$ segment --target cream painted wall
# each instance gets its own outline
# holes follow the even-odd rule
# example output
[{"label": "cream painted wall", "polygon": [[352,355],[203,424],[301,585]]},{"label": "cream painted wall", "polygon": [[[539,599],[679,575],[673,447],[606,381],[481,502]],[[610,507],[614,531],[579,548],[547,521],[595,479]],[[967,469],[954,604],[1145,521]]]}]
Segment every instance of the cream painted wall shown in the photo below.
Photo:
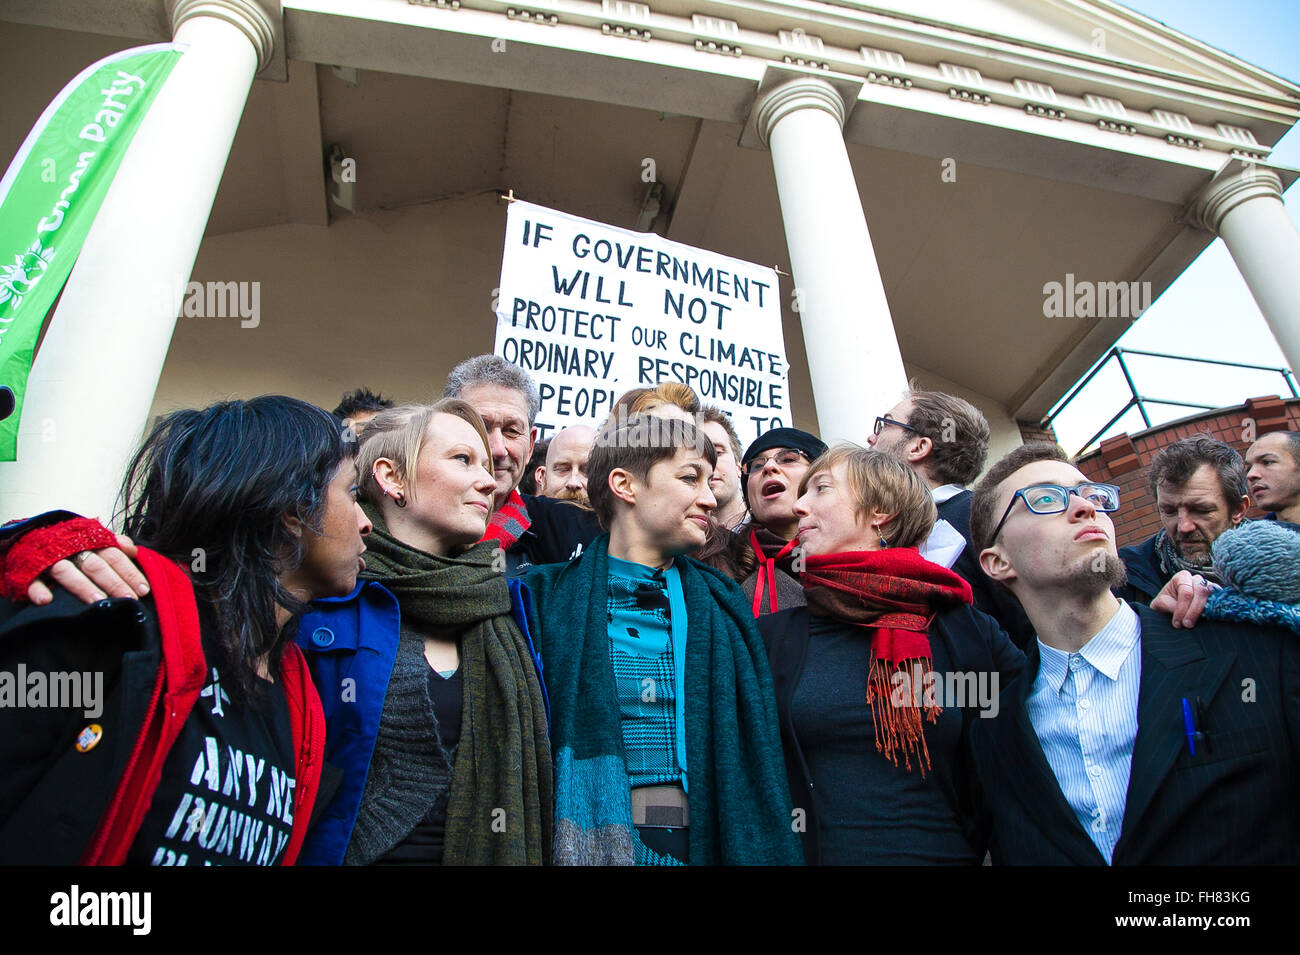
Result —
[{"label": "cream painted wall", "polygon": [[[499,280],[507,208],[492,192],[481,195],[338,218],[327,227],[285,225],[207,237],[201,248],[191,280],[198,282],[260,282],[260,317],[255,327],[244,327],[239,318],[179,317],[152,408],[151,415],[231,397],[248,397],[269,392],[288,393],[332,409],[343,392],[362,384],[401,401],[429,401],[439,396],[447,373],[461,359],[492,350],[496,334],[491,298]],[[795,426],[817,429],[800,327],[787,299],[784,320]]]}]

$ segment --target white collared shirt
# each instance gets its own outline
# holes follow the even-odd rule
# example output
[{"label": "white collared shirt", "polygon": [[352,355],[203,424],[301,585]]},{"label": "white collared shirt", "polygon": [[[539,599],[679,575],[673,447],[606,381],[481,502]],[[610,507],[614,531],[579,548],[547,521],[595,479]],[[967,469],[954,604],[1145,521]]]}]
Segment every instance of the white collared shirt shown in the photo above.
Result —
[{"label": "white collared shirt", "polygon": [[1140,619],[1128,604],[1122,601],[1110,621],[1075,653],[1067,653],[1048,646],[1039,639],[1040,665],[1025,706],[1044,754],[1069,805],[1109,865],[1121,832],[1137,726],[1137,711],[1141,674]]},{"label": "white collared shirt", "polygon": [[[940,518],[936,521],[930,534],[919,548],[920,555],[925,559],[949,569],[954,565],[966,546],[965,537],[947,521]],[[962,486],[954,484],[947,484],[933,489],[931,493],[936,505],[942,504],[964,490]]]}]

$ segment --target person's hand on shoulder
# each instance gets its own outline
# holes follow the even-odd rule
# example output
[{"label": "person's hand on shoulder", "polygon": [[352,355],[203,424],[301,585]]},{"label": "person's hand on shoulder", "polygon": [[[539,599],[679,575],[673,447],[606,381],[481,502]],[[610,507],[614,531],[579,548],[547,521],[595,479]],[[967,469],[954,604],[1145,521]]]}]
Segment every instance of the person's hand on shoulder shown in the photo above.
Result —
[{"label": "person's hand on shoulder", "polygon": [[1172,615],[1172,623],[1175,628],[1195,626],[1199,619],[1210,595],[1218,587],[1199,575],[1194,575],[1188,571],[1182,570],[1175,574],[1150,604],[1151,609]]}]

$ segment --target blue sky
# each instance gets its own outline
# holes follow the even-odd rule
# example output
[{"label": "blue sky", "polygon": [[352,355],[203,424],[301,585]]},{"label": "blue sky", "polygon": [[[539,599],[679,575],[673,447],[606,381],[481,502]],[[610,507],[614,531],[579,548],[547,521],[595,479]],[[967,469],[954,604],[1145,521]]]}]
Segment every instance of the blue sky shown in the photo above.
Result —
[{"label": "blue sky", "polygon": [[[1122,347],[1280,367],[1287,364],[1222,240],[1215,240],[1118,342]],[[1125,5],[1186,34],[1291,81],[1300,83],[1300,2],[1292,0],[1134,0]],[[1280,375],[1133,356],[1126,359],[1141,395],[1223,406],[1237,404],[1252,396],[1289,393]],[[1075,453],[1129,398],[1129,391],[1113,359],[1056,421],[1058,436],[1068,452]],[[1269,159],[1271,164],[1300,168],[1300,132],[1293,128],[1274,148]],[[1148,409],[1154,424],[1196,413],[1194,409],[1149,404]],[[1106,434],[1141,431],[1145,426],[1135,407]],[[1300,189],[1299,185],[1287,191],[1285,201],[1291,219],[1300,227]]]}]

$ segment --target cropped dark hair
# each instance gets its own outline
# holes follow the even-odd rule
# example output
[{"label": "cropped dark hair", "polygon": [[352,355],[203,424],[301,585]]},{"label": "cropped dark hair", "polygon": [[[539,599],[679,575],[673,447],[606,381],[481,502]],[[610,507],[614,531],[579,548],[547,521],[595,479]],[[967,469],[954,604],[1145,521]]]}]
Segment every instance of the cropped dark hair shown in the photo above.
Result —
[{"label": "cropped dark hair", "polygon": [[1049,442],[1028,442],[1014,449],[993,465],[974,489],[971,502],[970,531],[976,556],[989,546],[989,540],[1000,517],[996,512],[999,486],[1012,474],[1029,464],[1039,461],[1058,461],[1068,463],[1070,459],[1059,445]]},{"label": "cropped dark hair", "polygon": [[1148,471],[1148,489],[1153,500],[1158,500],[1158,489],[1162,483],[1178,488],[1186,483],[1201,466],[1209,464],[1214,470],[1229,511],[1237,506],[1248,492],[1245,467],[1240,455],[1231,447],[1205,434],[1182,438],[1162,449],[1153,460]]},{"label": "cropped dark hair", "polygon": [[329,486],[343,460],[355,453],[356,443],[346,437],[340,421],[326,411],[295,398],[271,395],[243,401],[222,401],[201,410],[182,410],[164,416],[155,425],[128,467],[122,490],[123,527],[126,535],[188,567],[197,597],[216,617],[215,649],[224,682],[235,700],[257,698],[257,662],[268,655],[274,673],[295,628],[277,626],[277,606],[297,617],[306,609],[276,578],[303,560],[302,540],[292,534],[283,519],[288,514],[319,531]]},{"label": "cropped dark hair", "polygon": [[990,438],[990,429],[986,417],[971,403],[957,396],[935,391],[915,391],[909,393],[912,405],[907,424],[920,435],[931,440],[932,448],[925,464],[931,476],[944,484],[967,485],[976,479],[985,464]]},{"label": "cropped dark hair", "polygon": [[621,468],[644,480],[653,466],[660,461],[674,458],[680,448],[694,450],[707,460],[711,467],[716,466],[716,451],[709,437],[689,422],[675,418],[662,418],[649,413],[628,417],[620,424],[611,420],[597,433],[588,462],[588,498],[602,528],[609,530],[615,512],[614,495],[608,485],[609,474],[616,468]]},{"label": "cropped dark hair", "polygon": [[699,408],[698,419],[701,424],[711,422],[721,426],[728,437],[728,442],[731,448],[733,456],[739,466],[742,451],[739,438],[729,415],[721,409],[712,405],[704,405]]},{"label": "cropped dark hair", "polygon": [[394,401],[363,387],[359,387],[353,391],[345,393],[341,396],[340,404],[334,409],[333,414],[341,419],[353,417],[357,412],[378,412],[394,407]]}]

